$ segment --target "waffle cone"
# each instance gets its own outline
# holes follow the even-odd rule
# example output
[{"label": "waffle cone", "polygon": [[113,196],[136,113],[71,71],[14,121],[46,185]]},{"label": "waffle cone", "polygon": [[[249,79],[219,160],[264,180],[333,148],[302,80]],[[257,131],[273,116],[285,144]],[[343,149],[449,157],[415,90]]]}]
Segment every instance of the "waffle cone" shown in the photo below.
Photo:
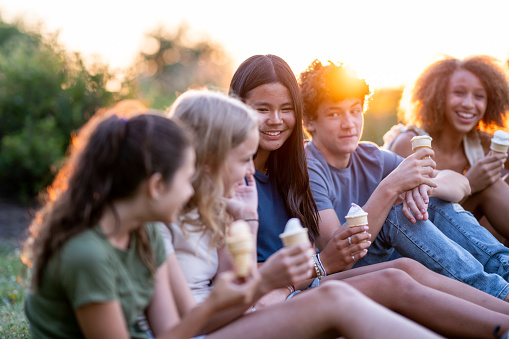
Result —
[{"label": "waffle cone", "polygon": [[353,217],[345,217],[347,222],[347,224],[349,227],[353,227],[358,226],[368,225],[368,216],[367,214],[365,215]]},{"label": "waffle cone", "polygon": [[415,151],[416,151],[422,148],[427,148],[431,149],[431,138],[427,136],[418,136],[411,139],[412,146],[412,150]]},{"label": "waffle cone", "polygon": [[286,247],[302,243],[310,243],[308,235],[308,231],[307,228],[303,228],[302,232],[286,235],[283,233],[279,235],[283,243],[284,247]]},{"label": "waffle cone", "polygon": [[244,277],[249,275],[250,270],[254,260],[253,256],[254,246],[253,238],[249,235],[250,236],[231,237],[227,239],[227,247],[229,252],[232,257],[234,264],[235,271],[238,277]]},{"label": "waffle cone", "polygon": [[235,271],[236,275],[239,277],[245,277],[249,275],[253,261],[253,256],[251,252],[251,251],[247,252],[243,252],[245,253],[240,252],[236,254],[232,255],[234,263]]},{"label": "waffle cone", "polygon": [[494,142],[491,142],[491,144],[490,148],[493,152],[505,154],[509,151],[508,150],[509,146],[508,145],[504,145],[498,144]]}]

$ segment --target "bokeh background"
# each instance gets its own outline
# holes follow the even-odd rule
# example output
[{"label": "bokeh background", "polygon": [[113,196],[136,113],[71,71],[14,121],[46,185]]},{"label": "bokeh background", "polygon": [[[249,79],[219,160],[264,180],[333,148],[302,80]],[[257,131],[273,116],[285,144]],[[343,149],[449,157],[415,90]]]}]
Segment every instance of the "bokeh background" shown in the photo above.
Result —
[{"label": "bokeh background", "polygon": [[15,1],[0,0],[0,198],[28,203],[50,183],[61,162],[73,134],[97,109],[125,98],[136,98],[153,108],[166,109],[178,95],[189,88],[198,87],[226,90],[234,70],[244,60],[254,54],[276,54],[286,60],[298,76],[314,59],[346,63],[368,81],[374,91],[368,108],[363,139],[381,144],[383,134],[396,122],[396,108],[404,86],[413,80],[424,67],[444,55],[463,57],[474,54],[490,54],[506,63],[509,58],[509,26],[507,20],[509,0],[497,0],[480,3],[476,1],[273,1],[263,0],[248,2],[227,0],[205,1],[144,1],[90,0],[86,2],[21,0]]}]

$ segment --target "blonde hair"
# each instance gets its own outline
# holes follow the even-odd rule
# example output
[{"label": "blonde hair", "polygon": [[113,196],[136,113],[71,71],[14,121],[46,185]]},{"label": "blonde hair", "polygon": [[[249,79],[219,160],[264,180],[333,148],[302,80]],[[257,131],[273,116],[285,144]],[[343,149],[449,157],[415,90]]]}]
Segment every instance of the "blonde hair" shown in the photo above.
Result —
[{"label": "blonde hair", "polygon": [[[249,132],[257,127],[256,116],[252,109],[238,100],[217,92],[202,90],[192,90],[186,92],[179,97],[170,109],[169,116],[178,119],[188,126],[195,135],[194,144],[196,152],[196,172],[193,182],[195,194],[184,209],[183,222],[198,226],[199,231],[211,230],[212,234],[211,246],[220,246],[223,242],[228,218],[223,200],[225,193],[225,187],[222,179],[226,166],[226,160],[230,151],[245,141]],[[198,209],[198,218],[193,220],[192,213],[186,213]]]}]

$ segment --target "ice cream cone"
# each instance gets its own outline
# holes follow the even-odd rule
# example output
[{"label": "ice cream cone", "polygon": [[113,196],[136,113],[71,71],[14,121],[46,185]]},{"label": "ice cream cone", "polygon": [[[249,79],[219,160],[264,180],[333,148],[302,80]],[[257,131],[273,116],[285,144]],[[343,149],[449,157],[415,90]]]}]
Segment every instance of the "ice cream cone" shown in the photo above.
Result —
[{"label": "ice cream cone", "polygon": [[[347,222],[347,226],[350,227],[364,226],[368,225],[368,213],[366,212],[359,206],[354,203],[352,203],[348,213],[345,217],[345,218]],[[367,240],[364,240],[360,242],[364,242]],[[362,232],[365,233],[367,232]]]},{"label": "ice cream cone", "polygon": [[279,236],[283,243],[284,247],[286,247],[302,243],[306,243],[311,244],[308,235],[308,229],[301,226],[300,221],[296,218],[291,218],[287,223],[285,227],[285,231],[279,235]]},{"label": "ice cream cone", "polygon": [[432,149],[431,144],[432,139],[430,136],[424,135],[422,136],[416,136],[411,139],[412,146],[412,150],[415,152],[419,150],[419,149],[426,148]]},{"label": "ice cream cone", "polygon": [[504,131],[500,130],[499,130],[494,133],[493,139],[492,137],[491,142],[490,148],[494,153],[498,153],[507,154],[509,147],[509,134]]},{"label": "ice cream cone", "polygon": [[250,231],[249,226],[245,221],[240,220],[230,224],[228,235],[226,242],[229,252],[233,259],[236,275],[239,277],[244,277],[248,276],[254,261],[254,238]]}]

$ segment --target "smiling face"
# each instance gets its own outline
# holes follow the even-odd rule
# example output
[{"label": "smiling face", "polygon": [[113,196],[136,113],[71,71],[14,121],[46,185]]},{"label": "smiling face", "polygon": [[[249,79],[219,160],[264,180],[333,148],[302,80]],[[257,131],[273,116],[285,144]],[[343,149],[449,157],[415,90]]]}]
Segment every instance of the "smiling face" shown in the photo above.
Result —
[{"label": "smiling face", "polygon": [[362,101],[357,98],[349,98],[339,102],[334,102],[328,99],[320,103],[317,109],[316,119],[306,122],[306,127],[311,134],[313,142],[317,148],[321,152],[328,163],[338,168],[346,168],[350,158],[350,154],[355,151],[359,140],[362,134],[363,124],[363,110]]},{"label": "smiling face", "polygon": [[487,93],[479,78],[471,72],[463,69],[459,69],[453,73],[449,82],[448,88],[444,122],[446,126],[461,133],[467,133],[477,126],[479,122],[483,117],[485,113],[487,104]]},{"label": "smiling face", "polygon": [[257,150],[258,146],[259,134],[257,130],[253,128],[247,135],[246,140],[231,150],[227,155],[225,169],[223,175],[223,179],[225,187],[225,190],[227,197],[231,197],[232,191],[236,184],[243,180],[246,175],[254,173],[253,157]]},{"label": "smiling face", "polygon": [[248,92],[245,101],[246,104],[254,108],[258,113],[258,126],[260,138],[258,152],[269,152],[279,149],[290,136],[294,128],[296,121],[293,100],[289,90],[285,86],[280,83],[272,83],[259,86]]}]

